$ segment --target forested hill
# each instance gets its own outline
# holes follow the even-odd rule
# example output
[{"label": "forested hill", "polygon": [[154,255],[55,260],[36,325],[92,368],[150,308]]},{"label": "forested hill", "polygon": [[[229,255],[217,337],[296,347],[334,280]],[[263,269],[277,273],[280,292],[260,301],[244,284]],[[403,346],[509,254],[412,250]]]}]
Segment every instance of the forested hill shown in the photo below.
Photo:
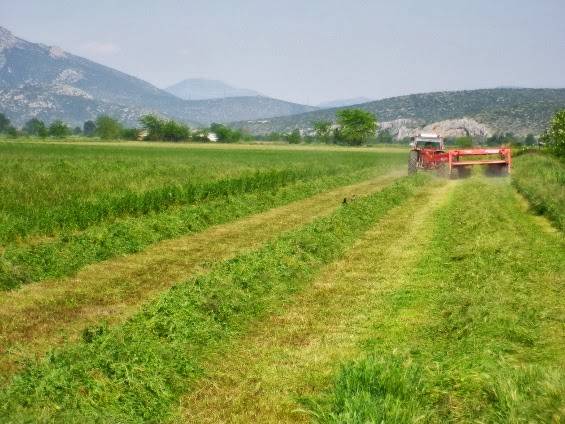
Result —
[{"label": "forested hill", "polygon": [[[488,127],[491,132],[513,132],[517,134],[533,133],[538,134],[544,130],[547,123],[556,110],[565,107],[565,89],[498,88],[447,92],[439,92],[409,95],[378,100],[354,106],[375,114],[380,123],[402,120],[410,128],[423,127],[429,124],[465,118]],[[312,128],[315,121],[330,121],[334,119],[336,111],[344,108],[331,108],[292,116],[272,118],[267,120],[233,123],[234,127],[242,128],[254,134],[266,134],[274,131],[283,132],[298,128],[304,129]]]}]

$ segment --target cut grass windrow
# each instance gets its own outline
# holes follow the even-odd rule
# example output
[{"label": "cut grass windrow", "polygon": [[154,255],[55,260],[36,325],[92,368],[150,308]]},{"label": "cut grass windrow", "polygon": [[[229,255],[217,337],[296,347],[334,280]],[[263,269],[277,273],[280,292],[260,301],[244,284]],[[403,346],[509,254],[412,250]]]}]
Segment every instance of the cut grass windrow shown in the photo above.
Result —
[{"label": "cut grass windrow", "polygon": [[370,351],[363,359],[345,365],[336,377],[333,388],[324,395],[314,396],[305,403],[317,421],[325,423],[404,422],[440,423],[449,422],[489,422],[496,423],[563,422],[564,416],[565,381],[563,356],[564,336],[563,288],[565,284],[565,247],[562,234],[548,231],[526,211],[506,181],[473,178],[460,182],[450,202],[431,216],[429,221],[437,230],[419,261],[408,271],[411,282],[389,294],[386,300],[388,312],[387,320],[375,327],[374,336],[364,343]]},{"label": "cut grass windrow", "polygon": [[[367,178],[372,174],[381,174],[387,167],[368,169],[347,174],[320,178],[303,182],[294,181],[292,185],[286,186],[266,182],[263,188],[256,187],[253,193],[239,192],[232,190],[195,205],[180,206],[174,209],[121,220],[107,225],[93,226],[82,232],[63,232],[60,237],[30,245],[15,243],[8,245],[0,255],[0,290],[12,290],[32,282],[69,276],[85,265],[110,259],[120,255],[140,252],[148,246],[157,242],[200,231],[213,225],[219,225],[255,213],[260,212],[320,193],[341,185],[350,184]],[[165,202],[158,208],[165,209],[169,203]]]},{"label": "cut grass windrow", "polygon": [[301,229],[283,236],[256,252],[243,255],[222,263],[206,274],[176,286],[122,325],[110,328],[103,326],[87,329],[83,335],[84,341],[55,351],[39,364],[31,365],[0,391],[0,418],[6,422],[135,422],[160,421],[167,415],[172,405],[202,373],[201,366],[206,356],[217,347],[246,330],[254,320],[279,307],[295,292],[308,285],[315,277],[320,267],[335,260],[365,231],[370,228],[392,208],[414,195],[416,188],[429,182],[429,176],[419,174],[403,178],[377,193],[340,208],[328,217],[323,217]]},{"label": "cut grass windrow", "polygon": [[341,363],[359,357],[359,344],[374,334],[374,326],[387,321],[388,308],[387,296],[408,282],[406,272],[419,259],[435,229],[426,221],[432,212],[444,204],[456,183],[438,179],[421,190],[417,194],[393,209],[355,242],[340,259],[326,266],[308,288],[296,294],[284,309],[263,319],[247,334],[238,338],[222,351],[208,358],[204,368],[209,371],[181,401],[167,423],[180,423],[299,423],[310,421],[300,404],[299,399],[327,388],[331,382],[331,376]]},{"label": "cut grass windrow", "polygon": [[285,231],[300,227],[340,207],[344,197],[354,193],[363,197],[381,190],[399,177],[398,172],[329,191],[257,214],[240,219],[228,224],[214,226],[197,233],[171,240],[163,241],[150,246],[141,253],[125,256],[83,268],[74,277],[40,282],[24,286],[20,290],[3,293],[0,297],[0,375],[10,374],[18,364],[44,353],[51,347],[77,338],[84,327],[90,325],[98,325],[104,321],[114,324],[122,321],[133,314],[141,304],[174,285],[209,269],[213,263],[233,257],[240,253],[258,249],[263,244]]}]

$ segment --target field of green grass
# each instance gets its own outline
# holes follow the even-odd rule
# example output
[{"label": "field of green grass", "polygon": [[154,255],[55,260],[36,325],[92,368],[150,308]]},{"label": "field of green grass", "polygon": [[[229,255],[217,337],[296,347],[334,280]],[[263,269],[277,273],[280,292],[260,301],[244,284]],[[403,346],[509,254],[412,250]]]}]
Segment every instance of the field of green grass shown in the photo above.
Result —
[{"label": "field of green grass", "polygon": [[0,143],[9,160],[3,163],[2,229],[0,313],[0,423],[275,422],[395,423],[489,422],[498,423],[561,422],[565,421],[564,326],[565,241],[561,225],[565,211],[559,206],[564,192],[561,164],[541,156],[521,156],[515,159],[512,178],[488,178],[477,173],[467,179],[448,181],[423,172],[406,177],[406,150],[241,146]]},{"label": "field of green grass", "polygon": [[308,196],[348,182],[354,182],[385,173],[400,165],[402,158],[398,153],[318,150],[218,148],[194,148],[162,146],[99,145],[27,143],[0,143],[0,153],[4,159],[0,165],[0,248],[3,252],[0,267],[0,289],[12,289],[31,282],[70,275],[82,266],[124,254],[134,253],[157,241],[178,236]]},{"label": "field of green grass", "polygon": [[313,406],[312,413],[321,422],[490,422],[494,423],[559,422],[564,416],[565,379],[563,373],[563,306],[561,301],[565,280],[565,246],[562,235],[544,231],[521,206],[507,181],[478,179],[461,182],[444,206],[429,218],[438,225],[423,254],[409,270],[407,283],[387,294],[382,306],[387,309],[387,320],[379,325],[374,335],[363,342],[368,352],[366,356],[345,365],[337,375],[331,391],[306,403]]}]

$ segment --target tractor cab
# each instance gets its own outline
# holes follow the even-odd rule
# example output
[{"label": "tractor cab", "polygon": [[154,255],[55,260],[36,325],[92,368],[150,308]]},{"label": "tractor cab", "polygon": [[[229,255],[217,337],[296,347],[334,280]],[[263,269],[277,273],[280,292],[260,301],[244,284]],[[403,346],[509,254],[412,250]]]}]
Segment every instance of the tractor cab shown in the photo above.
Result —
[{"label": "tractor cab", "polygon": [[443,152],[444,149],[443,138],[436,134],[427,134],[423,133],[414,138],[413,148],[419,150],[424,150],[438,152]]}]

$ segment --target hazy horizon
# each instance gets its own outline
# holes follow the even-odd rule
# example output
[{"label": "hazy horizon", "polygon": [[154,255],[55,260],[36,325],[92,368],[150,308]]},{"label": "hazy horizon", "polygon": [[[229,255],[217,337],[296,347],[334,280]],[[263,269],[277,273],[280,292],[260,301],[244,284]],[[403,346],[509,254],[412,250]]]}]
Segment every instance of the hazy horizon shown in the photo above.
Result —
[{"label": "hazy horizon", "polygon": [[113,2],[106,0],[95,2],[60,0],[26,0],[11,2],[0,0],[0,23],[17,37],[31,42],[57,46],[70,53],[78,55],[142,79],[161,88],[192,78],[219,80],[238,88],[255,90],[273,98],[311,105],[334,100],[361,97],[377,99],[420,93],[502,87],[539,88],[565,88],[565,27],[560,21],[565,14],[565,2],[555,0],[527,1],[493,0],[461,1],[431,0],[425,3],[413,0],[387,1],[339,0],[285,1],[245,0],[238,2],[212,0],[207,2],[164,0],[158,3],[147,0]]}]

